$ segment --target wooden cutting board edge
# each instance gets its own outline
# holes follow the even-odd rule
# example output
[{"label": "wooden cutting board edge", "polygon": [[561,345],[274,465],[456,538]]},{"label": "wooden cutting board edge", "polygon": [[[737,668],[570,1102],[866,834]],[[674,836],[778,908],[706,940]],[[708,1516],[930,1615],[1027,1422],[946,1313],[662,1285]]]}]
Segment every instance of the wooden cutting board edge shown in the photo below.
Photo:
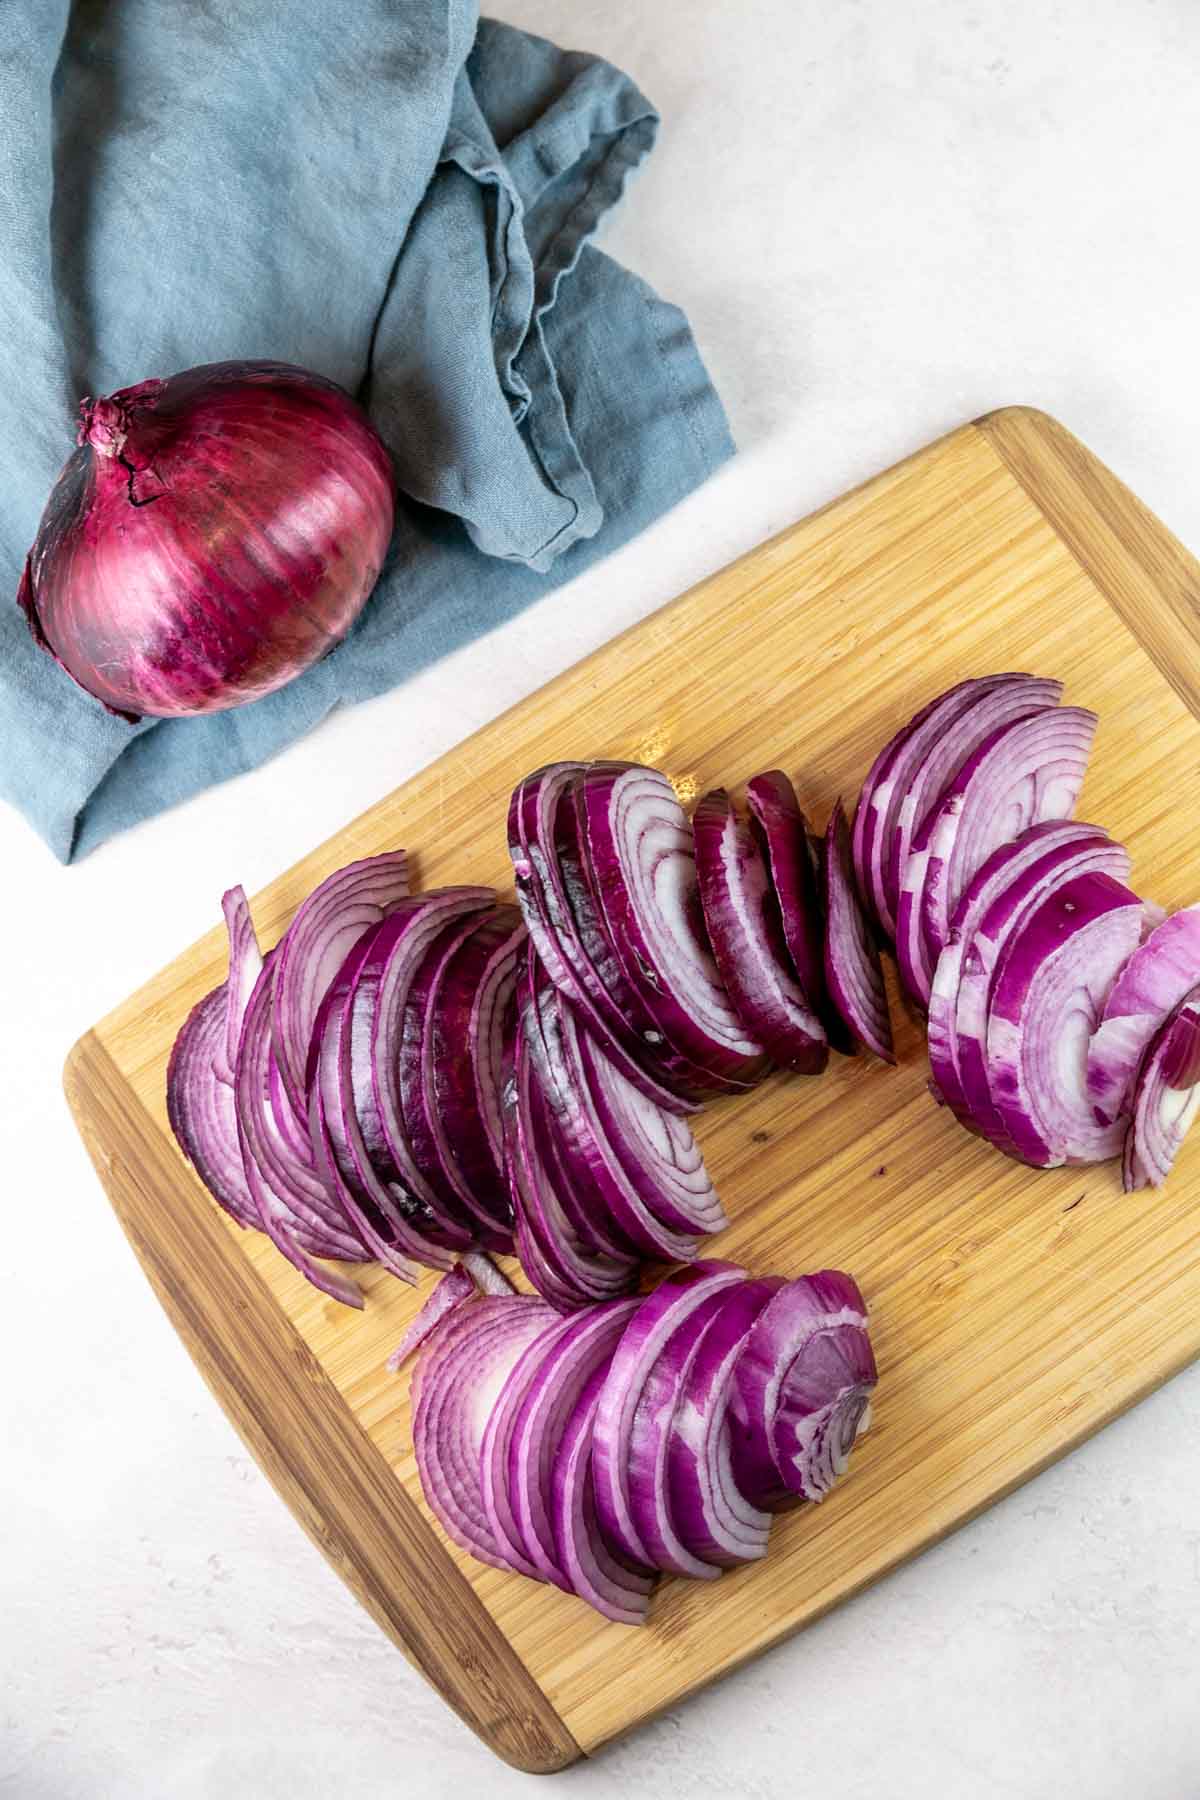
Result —
[{"label": "wooden cutting board edge", "polygon": [[[113,1062],[104,1041],[137,1007],[157,999],[155,979],[76,1043],[63,1072],[66,1096],[87,1151],[146,1275],[207,1384],[281,1497],[372,1617],[472,1729],[501,1759],[531,1774],[559,1771],[584,1753],[529,1671],[376,1451],[364,1459],[362,1437],[343,1398],[243,1256],[193,1176],[181,1187],[179,1163]],[[958,430],[980,433],[1143,646],[1194,716],[1200,719],[1200,565],[1140,501],[1059,423],[1033,407],[1012,406],[991,413]],[[952,1530],[1092,1434],[1090,1421],[1046,1459],[916,1546],[900,1546],[891,1568]],[[1123,1396],[1123,1411],[1192,1359],[1184,1355]],[[190,1274],[185,1282],[176,1277],[182,1241]],[[862,491],[896,474],[893,468],[863,484]],[[179,1194],[179,1204],[165,1211],[162,1193]],[[555,680],[578,678],[586,662]]]}]

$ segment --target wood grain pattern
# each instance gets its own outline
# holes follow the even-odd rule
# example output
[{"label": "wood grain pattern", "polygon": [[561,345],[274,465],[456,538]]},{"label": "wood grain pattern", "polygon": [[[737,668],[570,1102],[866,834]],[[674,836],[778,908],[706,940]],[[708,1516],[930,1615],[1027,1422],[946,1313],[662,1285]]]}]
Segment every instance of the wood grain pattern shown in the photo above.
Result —
[{"label": "wood grain pattern", "polygon": [[[384,1361],[423,1296],[370,1269],[365,1315],[354,1315],[308,1288],[263,1238],[241,1232],[216,1211],[172,1145],[162,1087],[171,1039],[190,1006],[224,974],[216,929],[93,1029],[68,1064],[68,1096],[102,1178],[155,1287],[220,1401],[297,1516],[386,1630],[488,1743],[523,1768],[557,1769],[775,1643],[1011,1490],[1200,1353],[1200,1150],[1190,1144],[1164,1193],[1123,1197],[1114,1168],[1030,1173],[978,1144],[929,1102],[919,1031],[899,1016],[900,1068],[842,1060],[819,1082],[774,1077],[750,1098],[711,1107],[698,1129],[732,1221],[719,1253],[783,1275],[835,1264],[856,1274],[872,1307],[881,1374],[873,1425],[847,1480],[823,1505],[779,1522],[767,1563],[708,1584],[667,1583],[642,1631],[606,1624],[568,1596],[478,1565],[445,1542],[424,1504],[411,1458],[406,1379],[386,1376]],[[778,763],[795,776],[805,807],[821,821],[839,792],[852,798],[876,749],[921,701],[962,676],[1021,666],[1065,676],[1068,700],[1097,708],[1103,721],[1081,808],[1129,844],[1140,889],[1172,908],[1197,898],[1194,855],[1177,810],[1200,770],[1200,567],[1060,425],[1013,408],[959,431],[752,552],[551,683],[357,820],[255,898],[254,918],[269,943],[316,881],[349,858],[403,843],[416,853],[421,880],[509,883],[503,831],[508,791],[524,771],[556,756],[632,756],[664,766],[685,797]]]}]

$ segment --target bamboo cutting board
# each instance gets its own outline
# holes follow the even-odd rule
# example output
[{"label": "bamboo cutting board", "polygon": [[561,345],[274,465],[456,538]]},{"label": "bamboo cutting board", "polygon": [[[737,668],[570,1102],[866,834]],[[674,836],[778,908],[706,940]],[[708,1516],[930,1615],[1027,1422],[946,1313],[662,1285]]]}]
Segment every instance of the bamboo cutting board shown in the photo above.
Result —
[{"label": "bamboo cutting board", "polygon": [[[176,1150],[166,1122],[163,1079],[172,1038],[191,1005],[224,976],[217,929],[85,1035],[67,1062],[67,1095],[102,1180],[155,1289],[220,1402],[294,1513],[379,1623],[498,1755],[529,1771],[557,1770],[778,1641],[1023,1482],[1200,1353],[1200,1132],[1163,1193],[1123,1197],[1115,1166],[1032,1173],[979,1144],[928,1100],[919,1032],[900,1018],[900,1068],[838,1058],[820,1081],[774,1077],[752,1097],[711,1107],[698,1131],[733,1223],[717,1253],[787,1277],[830,1264],[851,1270],[869,1298],[880,1368],[873,1427],[829,1500],[778,1522],[767,1562],[707,1584],[665,1584],[643,1630],[607,1624],[570,1596],[476,1564],[445,1540],[425,1507],[411,1458],[406,1376],[388,1377],[383,1362],[424,1295],[371,1271],[365,1315],[353,1313],[309,1289],[263,1237],[242,1232],[219,1213]],[[1139,891],[1172,908],[1200,898],[1192,801],[1200,768],[1200,566],[1067,432],[1043,415],[1012,408],[965,427],[756,550],[590,657],[443,758],[273,883],[252,907],[263,941],[273,941],[303,896],[336,865],[401,843],[416,854],[421,883],[509,882],[504,826],[509,789],[525,771],[556,757],[630,757],[662,765],[686,796],[782,764],[821,824],[839,792],[852,799],[876,749],[927,698],[961,677],[1015,667],[1065,677],[1068,701],[1096,708],[1102,723],[1079,815],[1103,822],[1131,848]]]}]

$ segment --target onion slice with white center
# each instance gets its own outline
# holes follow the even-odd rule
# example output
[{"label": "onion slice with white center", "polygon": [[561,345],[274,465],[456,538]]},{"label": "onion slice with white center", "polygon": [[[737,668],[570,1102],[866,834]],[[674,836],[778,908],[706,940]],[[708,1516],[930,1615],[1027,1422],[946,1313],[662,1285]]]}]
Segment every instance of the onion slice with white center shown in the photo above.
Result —
[{"label": "onion slice with white center", "polygon": [[1124,1131],[1097,1118],[1089,1098],[1086,1075],[1089,1043],[1115,980],[1140,941],[1142,914],[1140,899],[1108,875],[1092,873],[1077,876],[1057,887],[1010,937],[996,970],[988,1010],[987,1069],[991,1098],[1015,1155],[1037,1167],[1104,1160],[1121,1153]]},{"label": "onion slice with white center", "polygon": [[914,836],[902,876],[896,945],[900,972],[911,994],[927,1004],[936,960],[949,935],[949,921],[966,886],[994,849],[1019,837],[1031,824],[1072,817],[1084,776],[1098,720],[1095,714],[1080,708],[1040,709],[996,727],[968,756]]},{"label": "onion slice with white center", "polygon": [[1134,1084],[1124,1151],[1123,1173],[1126,1192],[1163,1184],[1200,1109],[1200,986],[1195,987],[1160,1026],[1143,1055]]},{"label": "onion slice with white center", "polygon": [[792,1496],[819,1501],[844,1471],[850,1448],[864,1424],[877,1374],[868,1332],[866,1306],[855,1282],[843,1272],[827,1270],[788,1283],[770,1300],[751,1329],[734,1369],[734,1400],[731,1423],[733,1476],[746,1499],[764,1509],[777,1508]]},{"label": "onion slice with white center", "polygon": [[[1001,1149],[1010,1152],[1012,1147],[991,1093],[987,1045],[989,1008],[995,973],[1008,944],[1046,897],[1076,876],[1100,872],[1122,882],[1129,872],[1128,852],[1091,826],[1060,829],[1046,842],[1032,839],[1027,849],[1013,850],[1006,879],[1002,876],[975,925],[970,942],[960,959],[952,1025],[954,1057],[966,1122]],[[939,1084],[945,1071],[939,1064]]]},{"label": "onion slice with white center", "polygon": [[[996,849],[974,875],[956,906],[947,943],[937,961],[929,1002],[927,1034],[932,1083],[939,1099],[975,1130],[960,1071],[959,998],[968,973],[978,974],[977,1043],[986,1029],[986,1004],[998,943],[985,938],[977,949],[975,939],[988,919],[997,933],[1003,918],[1003,896],[1028,896],[1027,876],[1031,877],[1036,893],[1045,879],[1065,866],[1075,873],[1086,867],[1100,869],[1123,881],[1129,876],[1129,854],[1100,827],[1072,821],[1049,821],[1029,827],[1019,838]],[[982,1071],[982,1057],[976,1068],[977,1084]]]},{"label": "onion slice with white center", "polygon": [[560,1323],[550,1307],[532,1296],[483,1298],[457,1310],[429,1337],[418,1361],[413,1382],[413,1439],[418,1469],[427,1502],[452,1540],[482,1561],[498,1568],[512,1568],[492,1531],[483,1498],[480,1454],[488,1421],[509,1376],[531,1342]]},{"label": "onion slice with white center", "polygon": [[1088,1048],[1087,1089],[1098,1120],[1110,1123],[1132,1110],[1132,1085],[1142,1057],[1158,1029],[1200,981],[1200,905],[1175,912],[1153,928],[1129,958],[1109,993],[1100,1022]]},{"label": "onion slice with white center", "polygon": [[[684,1547],[707,1566],[723,1568],[758,1559],[766,1553],[771,1515],[748,1502],[733,1478],[730,1425],[730,1408],[735,1370],[752,1328],[768,1303],[786,1285],[780,1277],[748,1280],[720,1295],[718,1308],[682,1378],[668,1426],[663,1467],[669,1513]],[[637,1498],[631,1472],[631,1490]]]},{"label": "onion slice with white center", "polygon": [[855,885],[848,827],[840,798],[828,822],[822,871],[826,919],[825,971],[829,995],[853,1035],[877,1056],[892,1064],[896,1060],[880,955],[871,935]]},{"label": "onion slice with white center", "polygon": [[719,974],[747,1031],[763,1044],[775,1064],[806,1074],[820,1074],[828,1063],[828,1041],[823,1026],[793,972],[778,906],[771,892],[765,862],[748,827],[738,817],[724,788],[705,794],[693,812],[695,863],[704,920]]},{"label": "onion slice with white center", "polygon": [[655,1577],[615,1556],[600,1530],[595,1497],[593,1459],[595,1422],[608,1371],[602,1367],[594,1371],[564,1429],[555,1456],[551,1481],[551,1509],[557,1561],[574,1592],[612,1622],[639,1625],[645,1622]]},{"label": "onion slice with white center", "polygon": [[612,1546],[641,1566],[651,1564],[650,1552],[637,1529],[630,1507],[628,1469],[634,1418],[645,1384],[662,1350],[691,1313],[714,1294],[745,1279],[745,1272],[734,1264],[704,1260],[667,1277],[642,1304],[620,1340],[601,1394],[593,1441],[593,1467],[598,1519]]},{"label": "onion slice with white center", "polygon": [[589,872],[616,957],[652,1019],[664,1053],[679,1052],[716,1092],[721,1084],[750,1085],[763,1073],[764,1047],[746,1030],[730,1004],[702,929],[692,829],[666,777],[656,770],[593,763],[581,779],[578,795]]},{"label": "onion slice with white center", "polygon": [[387,915],[409,892],[407,852],[399,850],[360,860],[332,873],[303,901],[276,948],[278,963],[272,1006],[271,1028],[273,1049],[285,1090],[296,1117],[306,1116],[306,1066],[312,1032],[322,1000],[350,950],[366,930]]}]

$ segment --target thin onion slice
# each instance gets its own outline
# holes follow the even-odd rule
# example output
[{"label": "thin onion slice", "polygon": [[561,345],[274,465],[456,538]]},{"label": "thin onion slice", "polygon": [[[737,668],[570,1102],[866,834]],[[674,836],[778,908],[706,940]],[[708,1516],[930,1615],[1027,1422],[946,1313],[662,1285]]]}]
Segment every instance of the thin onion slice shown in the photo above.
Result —
[{"label": "thin onion slice", "polygon": [[180,1148],[210,1193],[230,1216],[243,1227],[261,1229],[260,1216],[247,1188],[237,1130],[236,1109],[232,1087],[217,1077],[216,1062],[226,1054],[227,984],[223,984],[206,995],[192,1010],[173,1043],[167,1076],[167,1115]]},{"label": "thin onion slice", "polygon": [[765,862],[748,827],[737,817],[726,790],[716,789],[702,797],[693,814],[695,864],[704,919],[718,970],[741,1021],[777,1065],[807,1074],[820,1074],[828,1063],[828,1037],[809,999],[795,978],[777,905],[773,901]]},{"label": "thin onion slice", "polygon": [[865,1303],[853,1279],[839,1271],[824,1271],[786,1284],[766,1305],[750,1332],[734,1370],[735,1399],[731,1415],[733,1476],[745,1498],[763,1509],[775,1509],[793,1496],[820,1501],[844,1470],[849,1451],[864,1422],[877,1374],[869,1337]]},{"label": "thin onion slice", "polygon": [[897,964],[908,992],[922,1005],[928,1004],[935,961],[948,936],[949,919],[965,886],[991,850],[1042,820],[1071,817],[1083,780],[1097,723],[1096,715],[1079,708],[1048,709],[1043,706],[1001,723],[975,746],[914,834],[902,872],[896,935]]},{"label": "thin onion slice", "polygon": [[310,1040],[322,999],[353,945],[367,929],[389,913],[409,892],[407,852],[399,850],[357,861],[331,874],[303,901],[277,947],[278,963],[271,1024],[274,1053],[287,1095],[298,1118],[307,1112],[306,1069]]},{"label": "thin onion slice", "polygon": [[[952,1026],[947,1020],[945,1029],[952,1034],[954,1065],[958,1077],[963,1121],[1003,1150],[1012,1148],[991,1094],[987,1046],[989,1007],[996,970],[1009,942],[1045,898],[1076,876],[1100,872],[1123,882],[1129,871],[1128,853],[1095,827],[1060,827],[1044,841],[1040,835],[1019,851],[1014,847],[1006,873],[1002,864],[995,894],[988,899],[960,956]],[[947,1070],[939,1064],[939,1085]],[[946,981],[953,977],[952,965],[947,966]]]},{"label": "thin onion slice", "polygon": [[526,943],[525,929],[513,907],[500,907],[477,926],[445,967],[429,1011],[430,1034],[426,1049],[427,1107],[442,1158],[464,1194],[497,1226],[508,1226],[511,1210],[504,1174],[502,1096],[502,1072],[506,1037],[515,1029],[515,986],[517,965]]},{"label": "thin onion slice", "polygon": [[882,1060],[893,1064],[896,1059],[879,951],[872,939],[855,886],[848,826],[840,798],[835,806],[827,828],[823,869],[826,919],[825,969],[829,995],[854,1036]]},{"label": "thin onion slice", "polygon": [[637,1626],[645,1622],[655,1578],[613,1555],[600,1529],[595,1498],[593,1457],[595,1423],[608,1371],[602,1366],[593,1373],[564,1429],[552,1467],[551,1505],[557,1565],[562,1569],[573,1591],[611,1621]]},{"label": "thin onion slice", "polygon": [[[1048,871],[1060,855],[1076,870],[1083,865],[1099,868],[1122,881],[1129,877],[1129,855],[1100,827],[1072,821],[1049,821],[1031,826],[1016,839],[997,848],[974,875],[956,906],[947,942],[938,959],[930,996],[927,1031],[932,1086],[939,1099],[967,1123],[970,1119],[959,1066],[958,1001],[965,968],[978,966],[982,953],[975,950],[975,937],[996,902],[1007,893],[1017,893],[1028,872]],[[986,990],[982,1015],[986,1017]]]},{"label": "thin onion slice", "polygon": [[530,1296],[483,1298],[455,1311],[433,1332],[422,1351],[413,1382],[413,1439],[417,1465],[426,1501],[452,1540],[484,1562],[500,1568],[511,1568],[491,1530],[482,1493],[480,1453],[489,1418],[508,1377],[529,1344],[556,1321],[556,1314],[542,1301]]},{"label": "thin onion slice", "polygon": [[527,1554],[520,1525],[515,1518],[510,1483],[510,1456],[514,1431],[526,1397],[546,1364],[553,1362],[555,1349],[565,1334],[571,1331],[575,1318],[556,1316],[528,1343],[510,1371],[487,1419],[480,1447],[480,1489],[490,1531],[504,1561],[516,1571],[534,1579],[544,1579],[540,1567]]},{"label": "thin onion slice", "polygon": [[555,988],[540,982],[537,968],[531,967],[520,1001],[523,1041],[537,1070],[540,1087],[554,1119],[566,1178],[600,1243],[615,1248],[623,1244],[652,1258],[687,1261],[695,1254],[697,1225],[702,1218],[709,1229],[719,1229],[725,1220],[685,1121],[679,1119],[668,1134],[668,1114],[646,1115],[650,1106],[587,1039]]},{"label": "thin onion slice", "polygon": [[813,837],[790,780],[781,770],[769,770],[750,779],[746,793],[752,831],[767,862],[773,906],[802,992],[818,1015],[830,1045],[843,1054],[855,1054],[856,1043],[828,994],[824,965],[825,926],[818,849],[821,839]]},{"label": "thin onion slice", "polygon": [[396,1348],[388,1357],[386,1367],[393,1374],[417,1351],[436,1326],[455,1308],[474,1297],[478,1291],[474,1281],[462,1262],[457,1262],[438,1281],[427,1299],[408,1327]]},{"label": "thin onion slice", "polygon": [[722,1295],[718,1313],[699,1346],[698,1353],[685,1378],[670,1424],[665,1474],[671,1512],[682,1540],[693,1554],[719,1568],[757,1560],[766,1553],[771,1515],[746,1500],[733,1475],[730,1412],[736,1368],[751,1330],[769,1302],[786,1285],[780,1277],[747,1281]]},{"label": "thin onion slice", "polygon": [[1141,901],[1119,882],[1101,873],[1079,875],[1056,888],[1008,941],[994,977],[987,1030],[987,1070],[991,1097],[1014,1154],[1035,1166],[1096,1162],[1121,1153],[1124,1131],[1097,1119],[1087,1088],[1088,1045],[1114,982],[1141,939]]},{"label": "thin onion slice", "polygon": [[1179,1151],[1200,1110],[1200,985],[1187,994],[1155,1033],[1142,1058],[1135,1082],[1124,1150],[1124,1184],[1127,1191],[1164,1184]]},{"label": "thin onion slice", "polygon": [[1129,958],[1109,993],[1100,1022],[1088,1048],[1087,1088],[1098,1121],[1110,1123],[1132,1110],[1132,1084],[1150,1040],[1200,979],[1200,905],[1175,912],[1156,925]]},{"label": "thin onion slice", "polygon": [[592,764],[581,779],[578,796],[586,828],[586,854],[592,880],[613,946],[629,983],[637,989],[667,1049],[677,1049],[705,1076],[748,1085],[764,1071],[764,1047],[744,1028],[730,1004],[702,930],[692,829],[665,775],[649,768]]},{"label": "thin onion slice", "polygon": [[593,1468],[598,1518],[611,1544],[640,1567],[651,1565],[650,1551],[638,1531],[631,1511],[628,1474],[631,1439],[636,1411],[644,1386],[663,1348],[688,1317],[713,1294],[745,1279],[745,1272],[732,1263],[702,1261],[667,1277],[644,1301],[620,1340],[602,1391],[593,1438]]}]

